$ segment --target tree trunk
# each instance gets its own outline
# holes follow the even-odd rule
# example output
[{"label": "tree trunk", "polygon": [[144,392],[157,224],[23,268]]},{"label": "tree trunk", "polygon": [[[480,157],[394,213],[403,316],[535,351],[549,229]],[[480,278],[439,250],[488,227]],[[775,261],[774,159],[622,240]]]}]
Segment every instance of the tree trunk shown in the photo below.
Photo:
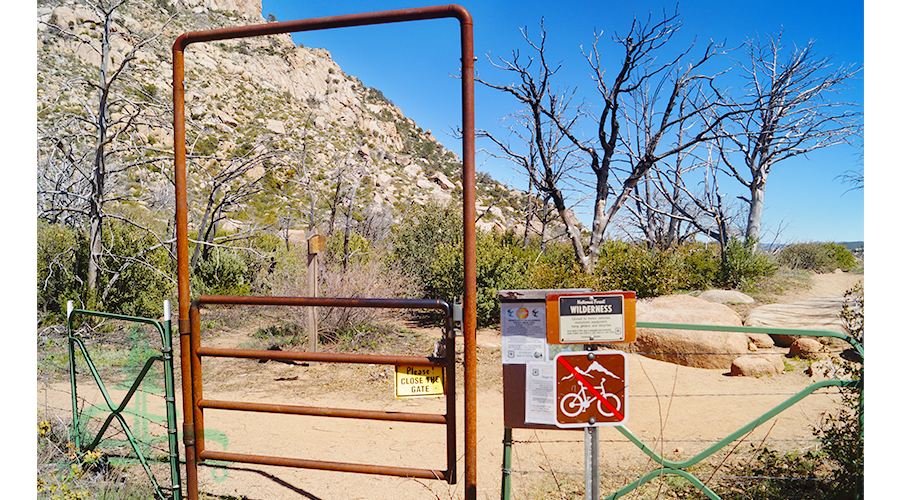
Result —
[{"label": "tree trunk", "polygon": [[108,113],[108,105],[109,83],[107,77],[110,59],[110,36],[111,12],[104,17],[103,34],[101,38],[101,62],[98,86],[99,92],[99,100],[97,116],[97,134],[93,170],[91,176],[91,188],[89,214],[90,235],[89,233],[90,256],[88,262],[87,285],[89,297],[96,298],[99,286],[99,277],[100,257],[102,250],[102,239],[103,209],[106,167],[105,151]]},{"label": "tree trunk", "polygon": [[562,220],[566,229],[567,236],[572,244],[577,261],[581,264],[585,272],[589,274],[593,272],[593,262],[585,254],[582,242],[582,235],[579,229],[566,210],[564,199],[561,192],[557,191],[550,194],[553,201],[554,205]]},{"label": "tree trunk", "polygon": [[751,197],[746,231],[745,236],[747,243],[751,243],[755,252],[758,245],[759,241],[764,203],[765,189],[766,187],[764,179],[756,179],[751,185],[750,191]]}]

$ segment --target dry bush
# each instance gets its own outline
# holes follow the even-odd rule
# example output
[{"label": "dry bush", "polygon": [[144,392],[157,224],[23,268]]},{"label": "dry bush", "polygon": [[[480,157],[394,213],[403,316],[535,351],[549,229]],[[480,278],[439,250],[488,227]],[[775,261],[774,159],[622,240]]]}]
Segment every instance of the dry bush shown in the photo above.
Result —
[{"label": "dry bush", "polygon": [[[395,263],[383,258],[378,253],[372,253],[363,258],[351,259],[344,270],[341,261],[327,262],[319,268],[318,288],[320,296],[334,298],[407,298],[420,296],[420,289],[408,275]],[[321,307],[317,309],[318,330],[326,333],[343,331],[363,325],[379,323],[402,315],[402,311],[386,309],[364,308],[329,308]],[[289,255],[285,254],[268,278],[268,286],[274,296],[309,296],[305,255],[295,251]],[[285,313],[285,320],[305,329],[309,307],[297,307]]]},{"label": "dry bush", "polygon": [[[340,265],[326,265],[324,270],[320,274],[320,291],[323,296],[347,298],[407,298],[420,296],[420,289],[402,270],[399,265],[379,259],[372,258],[365,261],[352,262],[343,272]],[[361,325],[375,323],[402,315],[402,311],[386,309],[362,308],[324,308],[319,311],[319,326],[324,331],[338,331]]]}]

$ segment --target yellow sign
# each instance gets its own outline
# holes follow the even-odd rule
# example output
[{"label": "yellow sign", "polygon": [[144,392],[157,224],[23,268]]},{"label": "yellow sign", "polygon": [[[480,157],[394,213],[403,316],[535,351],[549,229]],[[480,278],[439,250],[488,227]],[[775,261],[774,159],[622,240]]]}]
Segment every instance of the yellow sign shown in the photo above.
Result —
[{"label": "yellow sign", "polygon": [[425,366],[406,366],[396,365],[395,390],[395,397],[400,398],[430,396],[438,396],[444,394],[443,373],[443,367]]}]

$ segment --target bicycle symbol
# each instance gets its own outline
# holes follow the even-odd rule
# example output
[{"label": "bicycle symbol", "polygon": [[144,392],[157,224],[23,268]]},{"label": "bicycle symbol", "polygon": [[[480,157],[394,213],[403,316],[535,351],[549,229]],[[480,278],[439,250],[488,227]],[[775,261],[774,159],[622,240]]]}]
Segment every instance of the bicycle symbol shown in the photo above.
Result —
[{"label": "bicycle symbol", "polygon": [[[599,413],[605,417],[612,417],[615,413],[609,410],[602,400],[589,394],[586,386],[579,382],[580,391],[566,394],[560,401],[560,410],[568,417],[572,418],[584,412],[595,402],[597,403],[597,409]],[[594,386],[599,392],[602,397],[618,412],[621,410],[621,399],[614,394],[607,393],[603,387],[607,377],[602,377],[599,386]]]}]

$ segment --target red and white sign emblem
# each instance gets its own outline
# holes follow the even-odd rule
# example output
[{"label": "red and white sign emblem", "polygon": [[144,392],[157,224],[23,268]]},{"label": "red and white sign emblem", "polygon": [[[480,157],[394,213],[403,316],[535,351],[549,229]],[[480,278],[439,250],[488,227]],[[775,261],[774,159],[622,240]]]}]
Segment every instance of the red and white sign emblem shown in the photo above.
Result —
[{"label": "red and white sign emblem", "polygon": [[628,413],[627,389],[628,385],[628,361],[626,353],[619,351],[562,352],[555,357],[556,383],[556,418],[558,427],[584,427],[606,425],[623,425],[627,419]]}]

